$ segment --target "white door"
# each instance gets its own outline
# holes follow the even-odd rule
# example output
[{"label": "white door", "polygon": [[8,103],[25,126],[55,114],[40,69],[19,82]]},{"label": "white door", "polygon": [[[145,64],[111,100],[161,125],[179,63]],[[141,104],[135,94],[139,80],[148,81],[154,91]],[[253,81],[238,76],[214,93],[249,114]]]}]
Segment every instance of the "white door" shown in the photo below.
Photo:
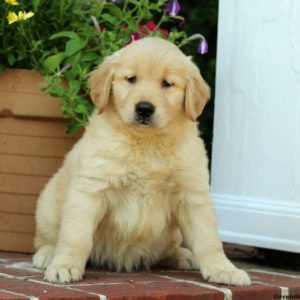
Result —
[{"label": "white door", "polygon": [[300,252],[300,0],[219,0],[219,18],[217,68],[213,147],[212,168],[212,191],[218,218],[220,232],[223,241],[288,251]]}]

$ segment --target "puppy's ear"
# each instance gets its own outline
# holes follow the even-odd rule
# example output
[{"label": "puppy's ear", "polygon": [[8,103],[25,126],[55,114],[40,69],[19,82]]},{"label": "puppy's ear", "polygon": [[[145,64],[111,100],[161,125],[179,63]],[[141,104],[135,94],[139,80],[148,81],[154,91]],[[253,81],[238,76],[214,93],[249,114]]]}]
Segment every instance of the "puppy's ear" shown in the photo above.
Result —
[{"label": "puppy's ear", "polygon": [[196,122],[198,116],[200,115],[205,105],[210,97],[210,89],[209,87],[202,77],[197,67],[191,62],[189,62],[190,66],[189,75],[187,84],[185,92],[185,112],[189,119]]},{"label": "puppy's ear", "polygon": [[115,60],[115,55],[112,55],[105,58],[103,62],[99,66],[98,68],[91,72],[89,82],[91,93],[91,98],[93,102],[101,114],[107,106],[110,98],[113,76],[113,64]]}]

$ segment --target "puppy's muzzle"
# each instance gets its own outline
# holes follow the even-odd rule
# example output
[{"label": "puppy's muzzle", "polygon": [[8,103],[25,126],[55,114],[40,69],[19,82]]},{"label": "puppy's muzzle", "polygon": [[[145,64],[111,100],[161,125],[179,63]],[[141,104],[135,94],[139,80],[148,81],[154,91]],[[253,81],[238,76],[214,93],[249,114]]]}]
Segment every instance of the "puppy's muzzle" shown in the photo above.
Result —
[{"label": "puppy's muzzle", "polygon": [[139,123],[143,124],[147,124],[151,123],[151,118],[155,111],[155,107],[152,103],[145,101],[140,101],[142,102],[138,102],[135,107],[136,117],[136,121]]}]

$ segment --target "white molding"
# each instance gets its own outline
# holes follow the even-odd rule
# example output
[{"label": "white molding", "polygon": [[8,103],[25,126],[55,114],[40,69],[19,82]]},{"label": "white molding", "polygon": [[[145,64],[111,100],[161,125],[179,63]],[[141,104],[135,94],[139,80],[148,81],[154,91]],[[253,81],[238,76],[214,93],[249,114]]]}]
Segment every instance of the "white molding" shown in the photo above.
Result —
[{"label": "white molding", "polygon": [[214,203],[218,219],[219,229],[221,237],[224,242],[228,242],[259,247],[295,252],[300,253],[300,204],[287,201],[273,201],[266,199],[253,198],[241,196],[236,196],[213,193]]}]

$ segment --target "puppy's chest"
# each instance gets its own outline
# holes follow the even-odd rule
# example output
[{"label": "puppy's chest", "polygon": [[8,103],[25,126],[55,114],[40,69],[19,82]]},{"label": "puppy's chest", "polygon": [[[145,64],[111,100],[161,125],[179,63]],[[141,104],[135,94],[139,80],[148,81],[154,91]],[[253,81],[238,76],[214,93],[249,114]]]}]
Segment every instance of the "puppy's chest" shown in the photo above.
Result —
[{"label": "puppy's chest", "polygon": [[130,210],[134,207],[141,212],[145,210],[150,212],[152,208],[165,210],[166,206],[170,209],[174,200],[174,196],[176,192],[176,183],[174,177],[174,168],[166,161],[153,161],[137,160],[132,162],[133,161],[124,162],[123,172],[115,176],[108,197],[115,210],[125,211],[126,209]]},{"label": "puppy's chest", "polygon": [[109,205],[109,215],[107,220],[121,236],[124,231],[130,233],[137,238],[151,232],[151,236],[160,236],[166,226],[172,222],[172,214],[173,208],[176,204],[176,183],[174,179],[174,165],[168,161],[164,161],[157,159],[147,160],[145,157],[140,159],[128,160],[123,162],[122,172],[115,176],[110,188],[106,194]]},{"label": "puppy's chest", "polygon": [[174,166],[167,161],[159,160],[148,160],[150,161],[139,159],[141,160],[135,160],[132,162],[129,161],[125,163],[124,168],[124,172],[116,179],[119,180],[118,184],[116,185],[116,189],[126,190],[131,193],[134,193],[138,195],[156,195],[157,198],[161,193],[166,194],[172,193],[175,186],[175,170]]}]

